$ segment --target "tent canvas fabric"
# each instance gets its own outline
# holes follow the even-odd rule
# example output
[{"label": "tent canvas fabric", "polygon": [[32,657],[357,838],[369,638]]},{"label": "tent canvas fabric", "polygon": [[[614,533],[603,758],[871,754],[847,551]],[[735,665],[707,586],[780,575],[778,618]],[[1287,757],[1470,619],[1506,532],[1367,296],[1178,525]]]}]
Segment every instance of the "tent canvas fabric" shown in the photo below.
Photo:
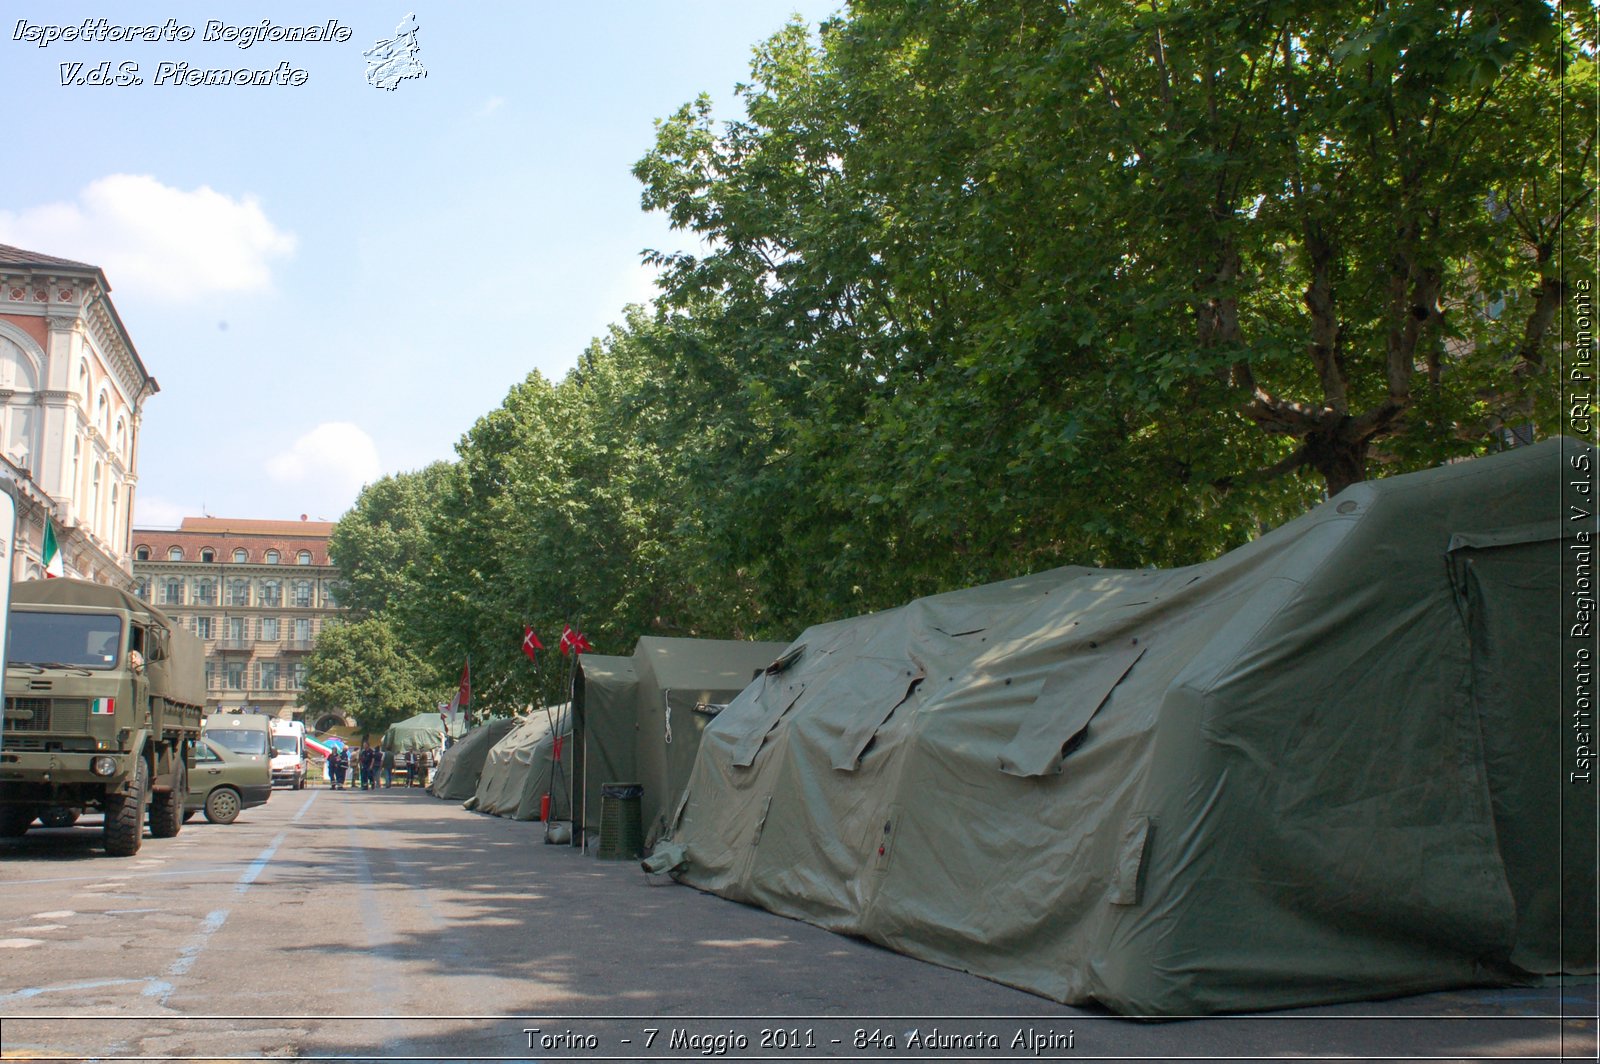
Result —
[{"label": "tent canvas fabric", "polygon": [[431,751],[441,749],[445,744],[444,740],[447,733],[452,739],[461,737],[462,729],[459,718],[453,717],[446,721],[438,711],[420,713],[391,724],[382,737],[379,748],[397,753]]},{"label": "tent canvas fabric", "polygon": [[630,658],[581,655],[575,693],[573,729],[576,765],[576,800],[584,832],[574,832],[574,843],[582,843],[584,833],[598,839],[601,811],[601,787],[607,783],[634,782],[642,784],[641,817],[647,843],[653,841],[675,807],[692,770],[701,735],[708,721],[785,648],[782,643],[659,637],[640,637]]},{"label": "tent canvas fabric", "polygon": [[1435,470],[1356,484],[1297,520],[1211,562],[1163,572],[1069,568],[923,599],[885,613],[817,625],[708,725],[672,838],[688,855],[677,876],[694,886],[1056,999],[1153,1017],[1299,1006],[1595,971],[1595,788],[1570,785],[1571,707],[1563,702],[1563,635],[1584,619],[1560,589],[1592,578],[1594,518],[1574,522],[1561,512],[1561,476],[1596,460],[1588,446],[1565,439]]},{"label": "tent canvas fabric", "polygon": [[543,795],[551,794],[551,819],[556,820],[570,819],[569,787],[557,784],[553,771],[552,720],[567,709],[565,705],[548,710],[535,709],[490,749],[478,779],[474,810],[518,820],[538,820]]},{"label": "tent canvas fabric", "polygon": [[428,786],[429,793],[442,799],[463,800],[472,797],[476,792],[483,765],[493,746],[516,728],[518,722],[508,718],[494,718],[471,730],[444,752]]}]

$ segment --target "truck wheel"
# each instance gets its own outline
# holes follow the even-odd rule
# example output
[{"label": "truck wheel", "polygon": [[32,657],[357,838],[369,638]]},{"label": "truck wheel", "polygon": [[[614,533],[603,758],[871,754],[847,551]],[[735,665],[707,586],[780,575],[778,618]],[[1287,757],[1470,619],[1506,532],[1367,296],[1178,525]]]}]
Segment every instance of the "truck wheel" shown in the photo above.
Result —
[{"label": "truck wheel", "polygon": [[79,810],[65,806],[52,806],[41,813],[39,818],[42,825],[49,828],[62,828],[74,826],[81,816]]},{"label": "truck wheel", "polygon": [[23,836],[28,830],[36,816],[36,811],[33,806],[0,805],[0,838],[17,838]]},{"label": "truck wheel", "polygon": [[231,788],[225,786],[216,788],[208,795],[205,805],[205,813],[208,820],[216,824],[231,824],[236,820],[242,808],[241,796]]},{"label": "truck wheel", "polygon": [[105,801],[104,843],[108,854],[115,856],[131,856],[137,853],[142,841],[144,810],[149,789],[149,768],[143,757],[138,757],[134,779],[127,793],[122,795],[108,795]]},{"label": "truck wheel", "polygon": [[186,796],[186,767],[180,760],[174,771],[174,783],[171,790],[153,795],[150,806],[149,816],[151,835],[157,838],[169,838],[178,835],[183,822],[182,812]]}]

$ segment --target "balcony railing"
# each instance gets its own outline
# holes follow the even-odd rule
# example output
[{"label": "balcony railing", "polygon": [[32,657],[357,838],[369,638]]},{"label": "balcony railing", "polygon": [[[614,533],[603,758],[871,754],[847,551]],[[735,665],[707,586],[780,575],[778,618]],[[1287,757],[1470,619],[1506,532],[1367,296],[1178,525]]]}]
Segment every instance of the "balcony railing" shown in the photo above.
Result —
[{"label": "balcony railing", "polygon": [[284,640],[281,645],[281,649],[285,651],[310,651],[314,649],[314,640]]},{"label": "balcony railing", "polygon": [[215,648],[221,651],[247,651],[251,649],[254,641],[243,639],[234,639],[224,638],[216,641]]}]

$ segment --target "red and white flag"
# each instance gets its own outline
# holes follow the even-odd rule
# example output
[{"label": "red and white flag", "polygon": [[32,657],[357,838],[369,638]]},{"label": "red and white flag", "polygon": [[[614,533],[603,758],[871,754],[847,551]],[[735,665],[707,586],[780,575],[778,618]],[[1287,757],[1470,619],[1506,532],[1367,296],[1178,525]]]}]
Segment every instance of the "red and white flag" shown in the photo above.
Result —
[{"label": "red and white flag", "polygon": [[536,662],[536,651],[544,648],[531,626],[525,626],[522,648],[523,653],[532,661]]},{"label": "red and white flag", "polygon": [[457,690],[450,700],[447,711],[452,716],[459,712],[469,711],[471,694],[470,679],[470,655],[465,662]]},{"label": "red and white flag", "polygon": [[592,650],[592,646],[582,633],[574,630],[568,624],[564,629],[559,645],[560,653],[577,655]]}]

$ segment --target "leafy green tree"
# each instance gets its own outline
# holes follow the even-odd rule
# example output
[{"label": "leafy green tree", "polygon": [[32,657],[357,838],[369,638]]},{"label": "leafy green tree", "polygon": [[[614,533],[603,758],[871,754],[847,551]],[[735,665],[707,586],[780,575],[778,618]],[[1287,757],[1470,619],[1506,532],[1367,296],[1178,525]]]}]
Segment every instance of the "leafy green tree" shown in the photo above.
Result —
[{"label": "leafy green tree", "polygon": [[429,544],[429,522],[452,472],[449,463],[437,462],[419,471],[386,476],[363,488],[354,506],[337,521],[329,541],[330,558],[340,571],[339,599],[356,618],[382,614],[392,606],[399,607],[415,598],[415,568],[426,555]]},{"label": "leafy green tree", "polygon": [[[1035,4],[862,0],[814,42],[792,25],[761,48],[742,93],[748,118],[717,127],[703,99],[659,123],[656,147],[637,166],[646,204],[705,241],[705,253],[664,256],[664,305],[693,340],[666,372],[684,410],[709,412],[732,429],[701,455],[733,501],[705,518],[717,548],[757,577],[760,595],[795,616],[888,604],[916,592],[1071,561],[1116,565],[1175,564],[1218,553],[1373,471],[1403,470],[1500,446],[1503,425],[1530,422],[1550,432],[1551,318],[1587,251],[1557,262],[1553,246],[1580,247],[1594,140],[1557,135],[1562,105],[1574,129],[1593,130],[1593,50],[1543,4],[1250,6],[1211,2]],[[1548,179],[1553,167],[1570,175],[1562,193]]]},{"label": "leafy green tree", "polygon": [[429,671],[383,619],[369,618],[362,620],[329,624],[321,631],[309,663],[303,694],[304,705],[316,712],[340,712],[353,717],[364,732],[382,732],[392,722],[435,708],[441,688],[425,682]]}]

